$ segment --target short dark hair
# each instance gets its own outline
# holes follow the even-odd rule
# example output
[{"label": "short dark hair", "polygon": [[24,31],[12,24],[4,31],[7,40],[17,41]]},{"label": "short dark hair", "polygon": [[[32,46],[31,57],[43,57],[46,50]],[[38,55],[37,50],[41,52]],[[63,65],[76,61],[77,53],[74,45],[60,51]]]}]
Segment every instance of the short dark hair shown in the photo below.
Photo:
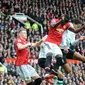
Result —
[{"label": "short dark hair", "polygon": [[67,21],[67,23],[70,19],[70,17],[66,14],[62,14],[61,17],[65,16],[63,17],[65,17],[65,21]]}]

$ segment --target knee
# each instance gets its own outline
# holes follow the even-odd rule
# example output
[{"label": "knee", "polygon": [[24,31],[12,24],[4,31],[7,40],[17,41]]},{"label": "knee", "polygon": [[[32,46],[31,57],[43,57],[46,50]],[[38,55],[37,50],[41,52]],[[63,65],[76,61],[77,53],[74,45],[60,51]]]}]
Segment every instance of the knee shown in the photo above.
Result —
[{"label": "knee", "polygon": [[46,59],[51,60],[52,60],[52,56],[53,56],[52,52],[50,52],[46,54]]},{"label": "knee", "polygon": [[59,54],[55,56],[56,59],[64,57],[60,54]]},{"label": "knee", "polygon": [[56,56],[55,59],[56,57],[56,62],[59,66],[63,66],[66,62],[62,55],[58,54],[60,55],[56,55]]},{"label": "knee", "polygon": [[72,69],[69,65],[68,63],[67,63],[63,65],[63,69],[64,69],[66,73],[72,74]]},{"label": "knee", "polygon": [[47,53],[46,56],[49,57],[49,56],[52,57],[53,55],[53,53],[51,52]]},{"label": "knee", "polygon": [[42,80],[43,79],[39,78],[35,80],[35,85],[40,85],[42,81]]},{"label": "knee", "polygon": [[50,52],[46,54],[46,59],[45,66],[48,66],[46,65],[51,64],[52,59],[52,55],[54,55]]},{"label": "knee", "polygon": [[40,58],[38,61],[38,63],[41,68],[45,68],[45,66],[46,58]]}]

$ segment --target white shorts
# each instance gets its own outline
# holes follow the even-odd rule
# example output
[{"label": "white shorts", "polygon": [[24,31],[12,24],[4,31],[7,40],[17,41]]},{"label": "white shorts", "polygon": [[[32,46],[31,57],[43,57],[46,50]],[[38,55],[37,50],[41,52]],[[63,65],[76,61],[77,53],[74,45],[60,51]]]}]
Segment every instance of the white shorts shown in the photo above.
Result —
[{"label": "white shorts", "polygon": [[39,77],[39,76],[35,70],[31,65],[27,64],[26,65],[16,66],[16,70],[18,75],[24,80],[27,81],[32,79],[32,77]]},{"label": "white shorts", "polygon": [[53,52],[53,58],[57,55],[59,54],[62,55],[62,51],[61,50],[56,44],[48,42],[46,42],[42,44],[40,50],[39,54],[39,58],[46,58],[47,53],[51,52],[52,54]]}]

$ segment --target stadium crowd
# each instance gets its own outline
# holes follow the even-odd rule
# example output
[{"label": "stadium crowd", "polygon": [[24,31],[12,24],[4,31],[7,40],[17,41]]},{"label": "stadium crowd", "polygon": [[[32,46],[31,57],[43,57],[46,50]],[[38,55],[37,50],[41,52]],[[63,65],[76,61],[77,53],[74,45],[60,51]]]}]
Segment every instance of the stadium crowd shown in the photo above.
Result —
[{"label": "stadium crowd", "polygon": [[[16,74],[15,62],[13,63],[8,63],[4,62],[6,57],[11,58],[15,58],[16,56],[16,54],[14,46],[15,38],[17,37],[17,33],[21,26],[20,24],[15,22],[14,20],[10,20],[9,14],[10,15],[17,13],[24,13],[29,16],[41,23],[43,25],[43,29],[44,31],[43,35],[46,35],[48,31],[49,24],[49,20],[50,20],[55,17],[59,17],[62,13],[64,14],[68,14],[71,19],[76,18],[80,18],[84,23],[85,17],[85,1],[83,0],[2,0],[0,2],[0,62],[1,62],[0,66],[1,68],[2,63],[7,69],[7,73],[4,74],[4,78],[3,76],[2,79],[0,74],[0,83],[4,83],[1,85],[25,85],[25,82],[17,75]],[[85,85],[85,65],[84,63],[76,64],[70,63],[71,66],[73,71],[73,75],[66,75],[64,72],[65,76],[65,80],[64,85]],[[33,29],[29,29],[31,30],[28,30],[28,41],[34,42],[39,40],[43,37],[42,36],[39,31],[34,31]],[[39,50],[39,48],[30,48],[30,57],[33,58],[38,58]],[[84,51],[85,47],[85,41],[81,42],[80,42],[77,47],[77,51],[79,51],[83,56],[85,53]],[[43,79],[44,73],[44,69],[42,69],[37,65],[39,64],[34,64],[37,62],[33,62],[32,65],[37,71],[42,78]],[[85,31],[83,30],[76,36],[79,37],[81,35],[85,35]],[[42,84],[43,85],[47,85],[46,81],[43,80]]]}]

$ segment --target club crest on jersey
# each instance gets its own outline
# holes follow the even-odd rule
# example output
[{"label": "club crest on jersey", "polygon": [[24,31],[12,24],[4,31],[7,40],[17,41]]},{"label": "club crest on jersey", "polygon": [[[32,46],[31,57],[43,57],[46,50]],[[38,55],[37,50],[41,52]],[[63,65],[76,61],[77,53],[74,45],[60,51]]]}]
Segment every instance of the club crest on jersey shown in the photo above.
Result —
[{"label": "club crest on jersey", "polygon": [[57,30],[60,35],[63,31],[64,33],[64,30],[59,28],[55,29]]}]

